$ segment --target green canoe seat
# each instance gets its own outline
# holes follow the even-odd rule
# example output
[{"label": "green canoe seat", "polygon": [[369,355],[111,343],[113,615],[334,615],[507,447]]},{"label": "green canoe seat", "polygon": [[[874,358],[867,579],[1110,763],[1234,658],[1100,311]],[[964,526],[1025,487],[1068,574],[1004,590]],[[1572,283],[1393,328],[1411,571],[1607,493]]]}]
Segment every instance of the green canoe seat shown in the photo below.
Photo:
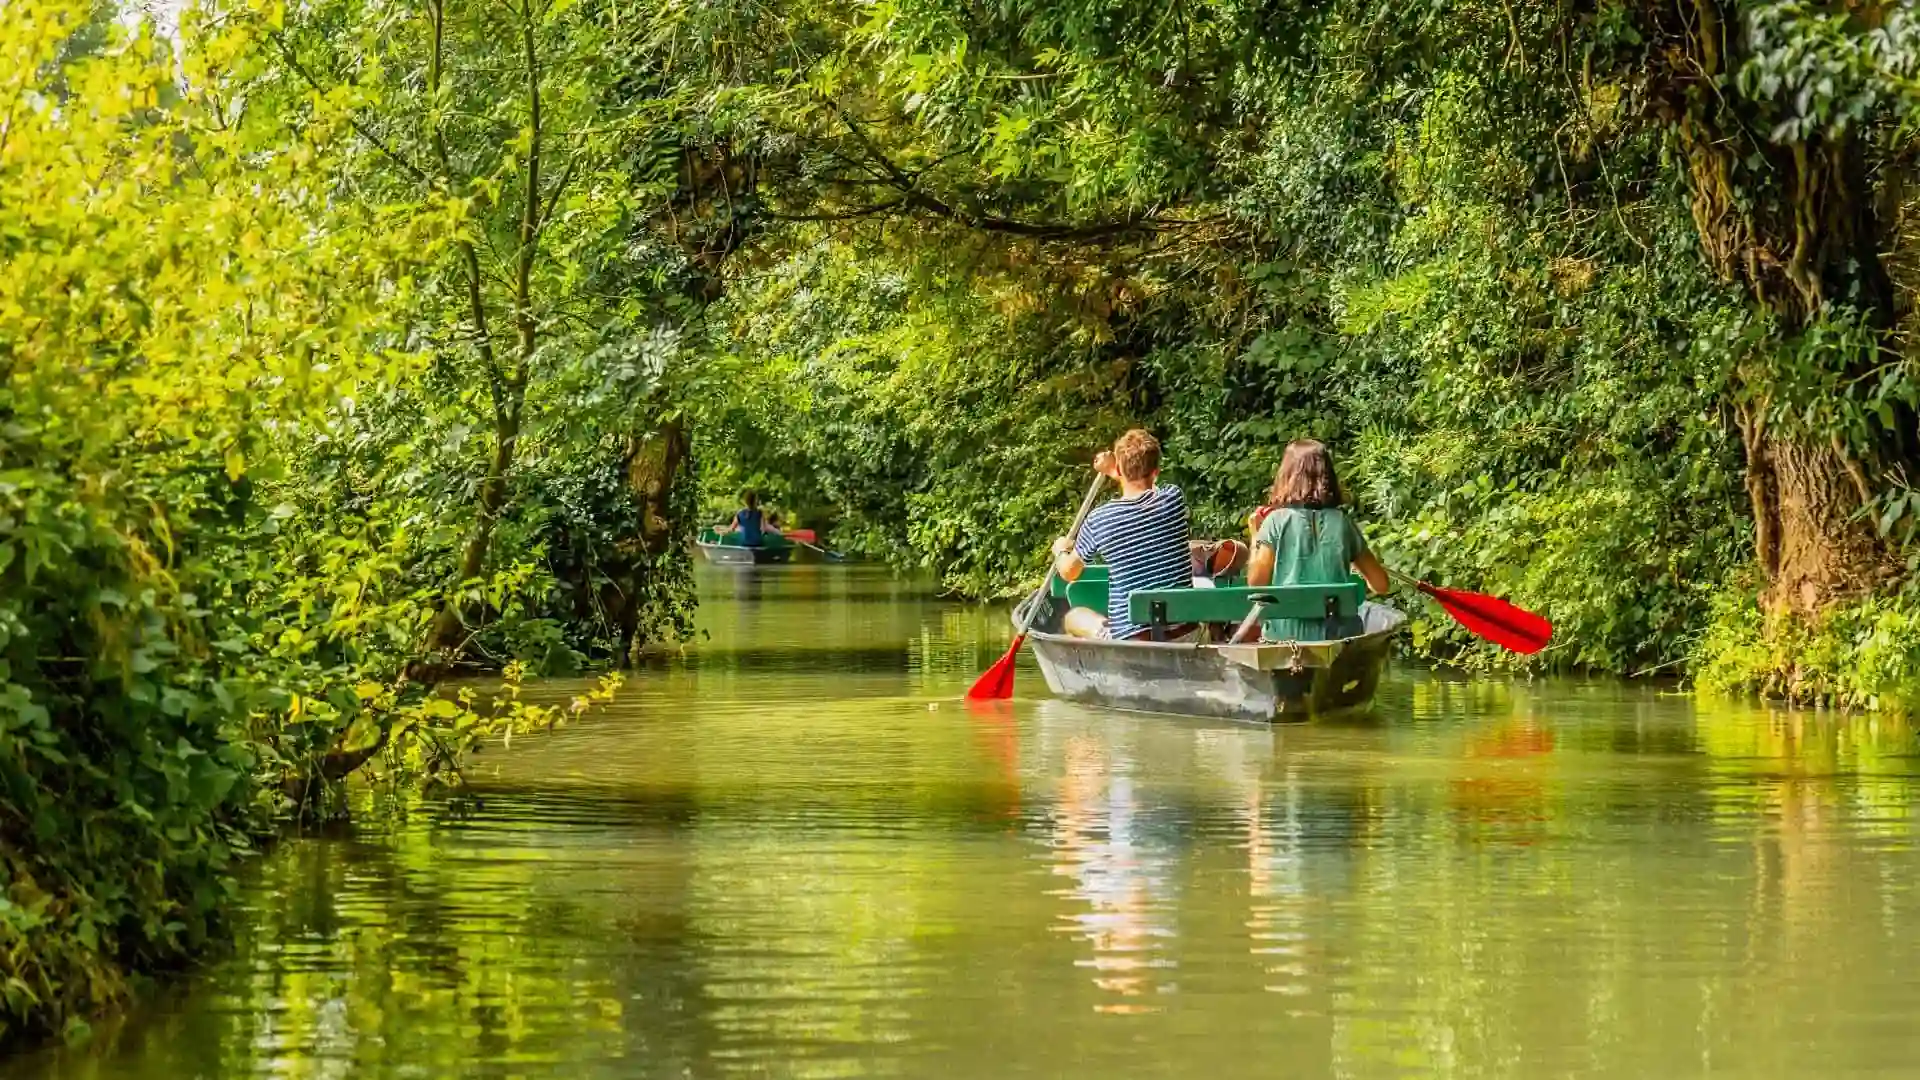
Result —
[{"label": "green canoe seat", "polygon": [[1106,612],[1109,596],[1109,568],[1103,564],[1093,564],[1085,567],[1077,580],[1070,582],[1056,576],[1051,578],[1050,593],[1053,597],[1065,600],[1069,607],[1087,607],[1102,612]]},{"label": "green canoe seat", "polygon": [[1109,568],[1103,564],[1092,564],[1084,567],[1080,576],[1073,582],[1068,582],[1057,576],[1051,578],[1051,595],[1063,598],[1067,597],[1070,586],[1098,584],[1104,589],[1109,579]]},{"label": "green canoe seat", "polygon": [[1128,596],[1129,620],[1136,624],[1161,627],[1197,623],[1239,623],[1252,609],[1255,597],[1271,597],[1262,618],[1322,619],[1357,616],[1365,592],[1358,580],[1336,585],[1186,588],[1135,591]]},{"label": "green canoe seat", "polygon": [[1064,595],[1069,606],[1089,608],[1103,613],[1107,611],[1110,597],[1109,584],[1104,575],[1098,580],[1082,579],[1069,584]]},{"label": "green canoe seat", "polygon": [[[1110,600],[1110,584],[1109,567],[1103,564],[1091,564],[1084,568],[1079,578],[1070,583],[1056,576],[1051,580],[1050,593],[1053,597],[1064,600],[1068,606],[1088,608],[1103,613],[1107,613]],[[1217,578],[1215,589],[1176,589],[1159,591],[1182,594],[1215,592],[1230,593],[1244,584],[1244,576]],[[1243,599],[1239,602],[1239,613],[1230,619],[1210,620],[1205,621],[1237,621],[1247,611],[1248,601]],[[1201,621],[1171,617],[1169,623]],[[1316,607],[1314,617],[1320,617],[1325,613]],[[1142,621],[1137,614],[1131,620],[1137,623]],[[1133,607],[1131,611],[1138,612],[1145,609]],[[1258,590],[1264,593],[1274,590]]]},{"label": "green canoe seat", "polygon": [[[1104,588],[1109,582],[1109,568],[1104,564],[1093,564],[1085,566],[1080,577],[1074,582],[1070,583],[1056,576],[1051,580],[1050,593],[1056,597],[1066,597],[1070,586],[1091,584],[1097,582]],[[1215,578],[1216,585],[1222,587],[1236,587],[1244,584],[1244,574],[1229,576]]]}]

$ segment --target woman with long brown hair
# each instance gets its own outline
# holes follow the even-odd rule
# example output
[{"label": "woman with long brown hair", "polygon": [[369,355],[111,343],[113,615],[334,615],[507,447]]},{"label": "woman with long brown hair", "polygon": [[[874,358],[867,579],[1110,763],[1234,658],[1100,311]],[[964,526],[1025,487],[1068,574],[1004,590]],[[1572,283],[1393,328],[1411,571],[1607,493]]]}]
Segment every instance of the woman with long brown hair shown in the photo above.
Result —
[{"label": "woman with long brown hair", "polygon": [[[1324,585],[1344,583],[1354,571],[1359,573],[1373,594],[1387,594],[1391,585],[1385,568],[1371,552],[1362,533],[1342,507],[1343,498],[1329,449],[1317,440],[1301,439],[1289,442],[1269,493],[1267,512],[1257,525],[1247,581],[1251,585]],[[1270,640],[1321,640],[1326,634],[1323,620],[1271,619],[1263,625],[1263,636]],[[1350,632],[1361,633],[1356,617]]]}]

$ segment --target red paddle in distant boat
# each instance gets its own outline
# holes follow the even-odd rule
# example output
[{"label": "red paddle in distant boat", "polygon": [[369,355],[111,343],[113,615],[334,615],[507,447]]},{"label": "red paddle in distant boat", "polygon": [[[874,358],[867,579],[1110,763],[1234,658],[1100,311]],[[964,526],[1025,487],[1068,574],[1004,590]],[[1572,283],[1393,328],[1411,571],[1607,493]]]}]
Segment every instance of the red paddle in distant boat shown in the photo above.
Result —
[{"label": "red paddle in distant boat", "polygon": [[1415,588],[1434,600],[1457,622],[1472,634],[1518,654],[1533,655],[1548,645],[1552,635],[1552,625],[1544,617],[1488,595],[1433,586],[1396,571],[1388,570],[1392,577]]},{"label": "red paddle in distant boat", "polygon": [[[1029,598],[1020,628],[1006,652],[997,662],[977,679],[965,696],[972,700],[1005,699],[1012,697],[1017,656],[1040,610],[1042,597],[1050,586],[1057,571],[1058,558],[1051,556],[1048,571],[1038,591]],[[1068,534],[1069,544],[1076,540],[1107,478],[1103,475],[1096,474]]]}]

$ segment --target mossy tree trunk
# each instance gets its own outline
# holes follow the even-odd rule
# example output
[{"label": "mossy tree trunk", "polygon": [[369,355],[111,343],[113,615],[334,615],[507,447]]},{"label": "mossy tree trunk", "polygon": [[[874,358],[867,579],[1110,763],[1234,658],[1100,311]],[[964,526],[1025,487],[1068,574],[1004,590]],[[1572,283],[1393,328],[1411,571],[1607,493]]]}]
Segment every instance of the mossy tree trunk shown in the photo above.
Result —
[{"label": "mossy tree trunk", "polygon": [[[1775,142],[1777,102],[1736,92],[1749,38],[1734,5],[1712,0],[1643,8],[1650,35],[1650,111],[1667,129],[1686,166],[1692,213],[1703,253],[1724,279],[1742,286],[1777,332],[1731,359],[1731,392],[1745,448],[1756,560],[1765,582],[1763,603],[1774,618],[1812,619],[1829,606],[1881,584],[1894,560],[1868,512],[1904,449],[1898,432],[1884,425],[1842,425],[1832,419],[1840,403],[1832,391],[1894,357],[1895,294],[1882,255],[1888,240],[1875,195],[1876,172],[1855,126],[1838,133],[1824,128],[1788,141]],[[1861,330],[1853,347],[1812,347],[1808,333],[1831,316]]]},{"label": "mossy tree trunk", "polygon": [[[620,635],[624,660],[634,664],[646,649],[689,629],[690,606],[684,594],[689,570],[687,545],[697,509],[691,496],[692,438],[684,415],[665,390],[649,395],[634,417],[634,432],[624,443],[622,469],[635,514],[636,530],[603,569],[606,579],[598,592],[598,603]],[[645,226],[680,252],[686,264],[677,290],[685,300],[688,321],[698,320],[725,294],[727,262],[760,227],[760,161],[722,144],[679,147],[675,169],[679,185]]]}]

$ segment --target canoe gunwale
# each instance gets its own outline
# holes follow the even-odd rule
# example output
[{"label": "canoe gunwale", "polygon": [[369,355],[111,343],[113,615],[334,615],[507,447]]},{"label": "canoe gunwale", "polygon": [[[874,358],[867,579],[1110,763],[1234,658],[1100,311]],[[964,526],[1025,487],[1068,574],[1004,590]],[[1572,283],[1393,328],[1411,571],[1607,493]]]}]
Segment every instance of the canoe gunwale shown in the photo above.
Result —
[{"label": "canoe gunwale", "polygon": [[1384,641],[1408,623],[1405,612],[1368,601],[1362,608],[1363,618],[1376,625],[1359,635],[1326,641],[1264,641],[1235,645],[1194,640],[1163,642],[1138,639],[1121,640],[1085,638],[1035,629],[1029,635],[1039,641],[1105,650],[1212,651],[1231,663],[1263,671],[1283,669],[1296,672],[1319,667],[1328,667],[1344,652],[1365,643]]},{"label": "canoe gunwale", "polygon": [[1296,672],[1327,667],[1351,644],[1390,633],[1386,631],[1328,642],[1263,642],[1232,645],[1197,641],[1161,642],[1130,640],[1083,639],[1067,635],[1033,631],[1030,636],[1040,641],[1095,649],[1210,652],[1230,663],[1260,671],[1285,670]]}]

